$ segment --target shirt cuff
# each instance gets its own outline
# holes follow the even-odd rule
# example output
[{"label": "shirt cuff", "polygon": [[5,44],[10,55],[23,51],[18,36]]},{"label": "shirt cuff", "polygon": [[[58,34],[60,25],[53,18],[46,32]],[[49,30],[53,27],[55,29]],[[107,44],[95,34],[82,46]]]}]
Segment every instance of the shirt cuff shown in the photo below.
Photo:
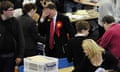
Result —
[{"label": "shirt cuff", "polygon": [[44,21],[44,19],[42,18],[40,18],[40,22],[43,23]]}]

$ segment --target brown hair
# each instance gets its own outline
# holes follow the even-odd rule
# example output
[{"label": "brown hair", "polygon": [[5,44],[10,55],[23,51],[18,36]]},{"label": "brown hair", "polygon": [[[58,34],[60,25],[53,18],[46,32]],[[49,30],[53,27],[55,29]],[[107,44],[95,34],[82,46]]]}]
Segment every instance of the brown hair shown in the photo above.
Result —
[{"label": "brown hair", "polygon": [[4,13],[2,12],[9,9],[10,8],[14,8],[14,4],[9,1],[2,1],[0,4],[0,14]]},{"label": "brown hair", "polygon": [[111,24],[111,23],[115,22],[115,20],[113,16],[107,15],[102,18],[103,25],[106,21],[107,24]]},{"label": "brown hair", "polygon": [[90,24],[86,21],[78,21],[75,23],[76,29],[77,32],[81,32],[82,30],[86,30],[90,29]]},{"label": "brown hair", "polygon": [[33,10],[37,9],[36,5],[32,3],[28,3],[29,4],[25,4],[23,7],[23,14],[26,14],[33,9],[35,9]]},{"label": "brown hair", "polygon": [[52,2],[48,3],[45,7],[46,8],[52,9],[56,9],[56,5],[53,3]]}]

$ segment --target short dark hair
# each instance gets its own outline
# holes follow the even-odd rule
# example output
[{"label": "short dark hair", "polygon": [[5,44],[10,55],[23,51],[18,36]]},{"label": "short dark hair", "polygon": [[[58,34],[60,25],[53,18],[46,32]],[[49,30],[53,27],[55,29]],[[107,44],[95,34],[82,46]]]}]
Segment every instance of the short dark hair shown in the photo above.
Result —
[{"label": "short dark hair", "polygon": [[102,18],[102,22],[105,23],[105,22],[109,24],[115,22],[115,20],[113,16],[107,15]]},{"label": "short dark hair", "polygon": [[78,21],[75,23],[76,29],[77,32],[81,32],[82,30],[86,30],[90,29],[90,24],[86,21]]},{"label": "short dark hair", "polygon": [[54,9],[56,9],[56,5],[54,3],[50,3],[46,6],[45,7],[45,8]]},{"label": "short dark hair", "polygon": [[2,14],[4,10],[8,10],[10,8],[14,8],[14,4],[12,2],[8,1],[2,1],[0,4],[0,14]]},{"label": "short dark hair", "polygon": [[24,5],[22,11],[23,9],[23,14],[26,14],[33,9],[37,9],[36,5],[32,3],[29,3]]}]

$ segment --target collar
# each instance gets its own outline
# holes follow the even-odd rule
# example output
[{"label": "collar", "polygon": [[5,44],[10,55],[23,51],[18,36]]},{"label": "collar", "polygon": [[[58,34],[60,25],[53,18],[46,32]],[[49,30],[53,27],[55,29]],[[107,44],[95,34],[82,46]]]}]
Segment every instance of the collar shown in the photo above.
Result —
[{"label": "collar", "polygon": [[54,21],[56,21],[57,15],[58,13],[56,11],[56,14],[53,18]]},{"label": "collar", "polygon": [[75,37],[81,36],[85,36],[87,35],[83,34],[78,33],[80,34],[75,34]]},{"label": "collar", "polygon": [[55,27],[57,16],[57,11],[55,15],[53,18],[54,25]]}]

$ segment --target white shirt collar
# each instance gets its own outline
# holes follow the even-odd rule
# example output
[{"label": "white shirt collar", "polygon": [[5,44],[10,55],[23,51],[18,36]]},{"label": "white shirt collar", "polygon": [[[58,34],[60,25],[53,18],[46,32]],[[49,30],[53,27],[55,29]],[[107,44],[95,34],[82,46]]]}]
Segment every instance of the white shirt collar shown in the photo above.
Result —
[{"label": "white shirt collar", "polygon": [[56,14],[53,18],[54,22],[54,25],[56,23],[57,15],[57,11]]},{"label": "white shirt collar", "polygon": [[55,29],[56,23],[57,15],[57,11],[56,14],[53,18],[54,25],[54,29]]},{"label": "white shirt collar", "polygon": [[78,33],[80,34],[75,34],[75,37],[81,36],[85,36],[87,35],[83,34]]}]

